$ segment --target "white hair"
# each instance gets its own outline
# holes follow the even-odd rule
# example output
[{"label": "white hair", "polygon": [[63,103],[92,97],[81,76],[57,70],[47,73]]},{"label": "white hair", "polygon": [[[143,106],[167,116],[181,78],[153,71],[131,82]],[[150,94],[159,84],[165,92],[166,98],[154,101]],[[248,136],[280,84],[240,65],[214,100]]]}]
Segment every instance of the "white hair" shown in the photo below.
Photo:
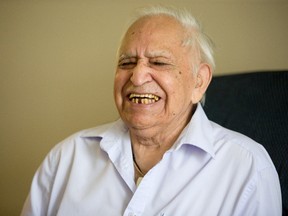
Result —
[{"label": "white hair", "polygon": [[144,17],[151,16],[156,16],[163,15],[171,17],[175,19],[186,29],[188,33],[188,37],[186,39],[183,43],[183,45],[189,45],[196,48],[200,53],[200,59],[202,63],[206,63],[210,66],[212,71],[216,70],[215,69],[215,62],[214,57],[213,44],[211,40],[204,32],[200,24],[197,20],[191,13],[184,9],[178,9],[170,7],[156,6],[149,7],[143,8],[139,10],[137,15],[132,21],[132,23]]}]

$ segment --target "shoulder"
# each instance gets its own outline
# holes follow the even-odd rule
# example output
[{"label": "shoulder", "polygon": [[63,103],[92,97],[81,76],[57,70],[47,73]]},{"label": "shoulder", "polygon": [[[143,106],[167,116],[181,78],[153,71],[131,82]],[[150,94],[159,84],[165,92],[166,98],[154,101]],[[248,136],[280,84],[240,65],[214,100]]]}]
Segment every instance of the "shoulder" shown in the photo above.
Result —
[{"label": "shoulder", "polygon": [[259,171],[268,168],[275,169],[272,161],[266,150],[262,145],[250,138],[238,132],[230,130],[219,125],[217,123],[211,122],[213,128],[214,136],[215,143],[214,141],[214,145],[215,149],[222,148],[227,151],[227,154],[232,155],[235,159],[237,158],[246,164],[247,162],[251,163],[250,165]]},{"label": "shoulder", "polygon": [[[243,191],[239,195],[239,203],[236,211],[241,215],[245,215],[253,213],[253,215],[278,215],[281,210],[281,193],[278,175],[274,165],[266,150],[262,145],[242,134],[225,128],[215,123],[212,123],[215,134],[215,148],[220,152],[225,152],[223,158],[219,157],[223,165],[223,173],[227,172],[232,173],[233,178],[242,180],[241,186]],[[217,153],[215,159],[217,161]]]},{"label": "shoulder", "polygon": [[49,152],[47,157],[48,157],[52,158],[50,159],[56,161],[61,159],[62,160],[66,158],[70,161],[71,157],[75,157],[75,153],[77,150],[77,154],[81,154],[86,152],[87,150],[98,149],[100,148],[100,142],[104,136],[109,136],[108,132],[117,125],[117,122],[112,122],[106,124],[100,125],[92,128],[84,129],[73,134],[61,141],[52,148]]}]

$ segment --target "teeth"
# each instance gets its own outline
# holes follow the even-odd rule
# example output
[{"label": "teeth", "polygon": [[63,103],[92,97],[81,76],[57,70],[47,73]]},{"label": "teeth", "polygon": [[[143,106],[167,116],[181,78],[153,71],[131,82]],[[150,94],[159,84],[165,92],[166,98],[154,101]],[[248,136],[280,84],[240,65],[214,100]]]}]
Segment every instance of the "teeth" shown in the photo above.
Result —
[{"label": "teeth", "polygon": [[139,104],[137,103],[145,104],[149,104],[157,102],[159,99],[159,97],[155,95],[151,94],[138,94],[132,93],[131,95],[130,93],[129,99],[134,103]]},{"label": "teeth", "polygon": [[151,94],[138,94],[132,93],[131,95],[130,93],[129,99],[137,97],[138,98],[148,98],[152,99],[159,100],[159,97],[155,95]]}]

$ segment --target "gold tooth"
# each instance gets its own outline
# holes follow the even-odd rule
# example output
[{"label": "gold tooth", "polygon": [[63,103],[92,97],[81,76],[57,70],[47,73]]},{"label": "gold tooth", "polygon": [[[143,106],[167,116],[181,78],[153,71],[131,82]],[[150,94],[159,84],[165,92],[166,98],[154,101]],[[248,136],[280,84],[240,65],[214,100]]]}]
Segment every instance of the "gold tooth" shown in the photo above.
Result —
[{"label": "gold tooth", "polygon": [[141,98],[142,99],[138,98],[132,98],[131,102],[132,100],[133,103],[140,104],[138,103],[145,104],[149,104],[154,103],[157,101],[155,99]]}]

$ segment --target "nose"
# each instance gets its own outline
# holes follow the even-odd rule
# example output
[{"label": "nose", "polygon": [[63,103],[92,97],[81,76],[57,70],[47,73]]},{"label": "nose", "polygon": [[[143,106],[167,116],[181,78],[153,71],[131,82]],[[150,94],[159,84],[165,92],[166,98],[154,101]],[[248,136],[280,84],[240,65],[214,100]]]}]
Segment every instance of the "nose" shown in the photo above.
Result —
[{"label": "nose", "polygon": [[138,61],[136,65],[132,70],[132,74],[131,75],[130,80],[133,84],[135,86],[140,86],[146,83],[151,81],[152,79],[151,72],[151,68],[144,62]]}]

